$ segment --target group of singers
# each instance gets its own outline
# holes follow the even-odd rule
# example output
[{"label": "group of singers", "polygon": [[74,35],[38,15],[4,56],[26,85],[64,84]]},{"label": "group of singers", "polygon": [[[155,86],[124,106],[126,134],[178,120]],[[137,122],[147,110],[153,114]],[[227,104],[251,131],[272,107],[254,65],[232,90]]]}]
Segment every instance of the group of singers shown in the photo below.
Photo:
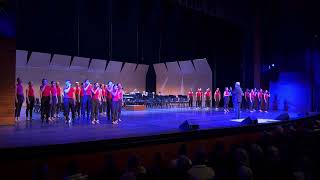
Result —
[{"label": "group of singers", "polygon": [[[270,96],[270,92],[267,90],[258,89],[254,88],[256,89],[250,89],[252,90],[246,89],[246,90],[243,96],[244,96],[244,100],[245,100],[243,105],[245,109],[249,110],[251,112],[258,111],[263,112],[268,112],[269,106]],[[197,88],[199,89],[194,93],[192,89],[188,92],[189,107],[193,107],[194,97],[195,95],[196,101],[196,108],[202,108],[202,103],[204,97],[205,100],[205,105],[206,109],[211,107],[212,95],[209,87],[204,93],[203,93],[201,88]],[[224,112],[230,112],[229,107],[230,101],[232,97],[232,87],[228,88],[229,87],[226,87],[223,93]],[[220,102],[222,98],[222,95],[219,88],[217,88],[213,94],[214,106],[217,111],[219,108]]]},{"label": "group of singers", "polygon": [[[52,80],[50,85],[47,79],[43,79],[40,87],[41,113],[41,118],[42,122],[55,121],[59,116],[59,114],[63,109],[66,123],[70,123],[75,121],[77,117],[90,120],[91,119],[92,124],[99,124],[99,113],[106,115],[109,119],[111,118],[113,124],[118,124],[120,120],[121,110],[123,103],[123,89],[120,83],[115,84],[111,80],[106,85],[97,83],[91,84],[89,80],[85,80],[83,83],[75,82],[75,87],[70,80],[65,80],[65,87],[61,88],[59,82],[53,81]],[[26,91],[26,102],[27,106],[26,111],[27,122],[32,120],[32,114],[35,103],[35,92],[33,82],[29,82]],[[24,94],[22,82],[20,78],[17,78],[16,93],[16,98],[15,103],[16,107],[15,114],[16,121],[19,121],[21,109],[24,99]],[[71,110],[71,120],[69,116]]]}]

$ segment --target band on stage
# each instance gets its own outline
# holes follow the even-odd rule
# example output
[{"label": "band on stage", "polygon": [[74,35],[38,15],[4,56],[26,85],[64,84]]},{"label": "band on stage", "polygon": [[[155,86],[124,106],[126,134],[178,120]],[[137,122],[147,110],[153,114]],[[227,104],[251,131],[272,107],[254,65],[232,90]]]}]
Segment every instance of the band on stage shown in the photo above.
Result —
[{"label": "band on stage", "polygon": [[[33,117],[33,111],[40,112],[42,122],[49,122],[57,120],[60,116],[60,112],[63,112],[66,123],[72,123],[78,118],[89,120],[93,124],[98,124],[100,115],[102,114],[112,121],[113,124],[117,124],[122,120],[120,119],[122,107],[124,103],[123,99],[124,93],[122,85],[119,83],[114,83],[110,81],[106,84],[92,83],[87,79],[83,83],[75,82],[74,87],[69,79],[65,81],[65,86],[61,87],[59,82],[53,81],[49,84],[48,79],[43,79],[39,90],[40,98],[38,103],[35,94],[34,83],[30,81],[24,94],[22,82],[20,78],[17,77],[15,107],[15,120],[19,121],[23,102],[26,100],[26,117],[27,121],[31,121]],[[230,105],[238,118],[241,107],[251,112],[257,111],[262,112],[268,112],[269,106],[270,93],[268,90],[256,89],[247,89],[243,92],[238,81],[236,82],[234,90],[230,87],[225,87],[223,95],[218,87],[213,94],[208,87],[204,93],[200,87],[195,93],[191,88],[187,94],[189,107],[193,108],[195,103],[196,109],[201,109],[203,106],[203,99],[205,108],[207,109],[211,108],[212,102],[214,110],[219,110],[221,101],[223,98],[223,111],[226,113],[230,112]],[[36,104],[40,104],[40,108],[36,109]],[[142,95],[148,95],[148,93],[144,91]],[[151,96],[156,97],[154,91]],[[161,96],[160,91],[157,96]],[[136,92],[130,92],[135,93],[139,92],[135,89]]]}]

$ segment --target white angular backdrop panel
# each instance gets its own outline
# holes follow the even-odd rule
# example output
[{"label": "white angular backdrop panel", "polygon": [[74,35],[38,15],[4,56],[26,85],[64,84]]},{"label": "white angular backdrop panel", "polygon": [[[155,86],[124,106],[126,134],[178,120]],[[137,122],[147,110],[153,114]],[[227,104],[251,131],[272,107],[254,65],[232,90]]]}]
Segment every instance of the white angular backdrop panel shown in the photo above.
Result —
[{"label": "white angular backdrop panel", "polygon": [[20,77],[23,81],[24,86],[26,89],[28,81],[33,81],[36,92],[36,96],[39,97],[39,89],[42,79],[45,78],[51,81],[59,81],[63,87],[65,80],[70,80],[74,83],[77,82],[82,82],[86,79],[88,79],[92,82],[106,83],[110,80],[116,82],[121,82],[123,85],[126,92],[136,89],[140,91],[145,91],[146,77],[148,69],[148,65],[127,63],[112,61],[107,62],[107,60],[96,59],[92,59],[90,64],[90,58],[82,57],[73,57],[65,55],[55,54],[52,57],[49,53],[32,52],[29,61],[27,60],[28,51],[20,50],[16,50],[16,77]]}]

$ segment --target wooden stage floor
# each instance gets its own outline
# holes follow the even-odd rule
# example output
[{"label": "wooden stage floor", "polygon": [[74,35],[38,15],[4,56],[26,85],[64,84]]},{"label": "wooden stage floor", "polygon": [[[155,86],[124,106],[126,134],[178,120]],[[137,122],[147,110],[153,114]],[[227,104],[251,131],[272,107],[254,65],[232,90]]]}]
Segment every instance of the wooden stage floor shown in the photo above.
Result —
[{"label": "wooden stage floor", "polygon": [[[14,126],[0,126],[0,149],[4,149],[18,147],[25,147],[40,146],[86,142],[102,140],[118,139],[132,137],[139,137],[183,132],[179,128],[180,124],[187,120],[200,126],[199,130],[218,129],[232,128],[241,126],[241,120],[236,120],[232,119],[234,113],[232,112],[226,114],[222,111],[209,110],[201,109],[202,110],[183,108],[172,108],[168,109],[149,109],[141,111],[123,111],[121,119],[123,121],[116,125],[112,125],[110,121],[108,121],[106,117],[100,116],[100,124],[92,125],[88,120],[78,120],[73,124],[69,126],[64,123],[63,119],[58,120],[58,122],[53,124],[41,124],[39,114],[36,114],[35,120],[31,123],[27,123],[23,120]],[[241,117],[244,118],[252,115],[258,118],[259,123],[273,123],[278,121],[274,118],[284,112],[271,112],[267,113],[253,112],[242,112]],[[289,113],[291,118],[297,118],[297,113]]]}]

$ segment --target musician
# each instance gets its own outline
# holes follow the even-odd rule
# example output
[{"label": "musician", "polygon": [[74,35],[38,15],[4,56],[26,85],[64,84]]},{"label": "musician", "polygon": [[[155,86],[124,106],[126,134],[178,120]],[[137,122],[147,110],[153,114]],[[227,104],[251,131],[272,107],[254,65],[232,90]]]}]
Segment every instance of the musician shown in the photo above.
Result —
[{"label": "musician", "polygon": [[76,98],[75,105],[75,112],[76,112],[78,117],[82,116],[81,115],[80,113],[81,107],[81,102],[80,104],[81,100],[81,88],[79,82],[76,82],[75,85],[75,100]]},{"label": "musician", "polygon": [[230,92],[228,88],[229,87],[225,87],[225,90],[223,96],[224,94],[224,112],[229,112],[229,106],[230,96]]},{"label": "musician", "polygon": [[201,88],[198,88],[197,92],[196,93],[196,102],[197,108],[201,108],[202,106],[202,98],[203,94]]},{"label": "musician", "polygon": [[258,98],[258,108],[259,112],[262,112],[262,108],[263,98],[263,91],[264,90],[260,89],[257,96]]},{"label": "musician", "polygon": [[254,107],[254,103],[256,94],[254,90],[255,89],[251,89],[250,96],[250,112],[254,112],[255,111]]},{"label": "musician", "polygon": [[218,110],[221,99],[221,93],[219,89],[220,88],[217,88],[214,94],[215,106],[216,110]]},{"label": "musician", "polygon": [[236,82],[235,84],[235,88],[232,93],[233,95],[233,102],[235,114],[235,118],[238,119],[240,119],[240,111],[241,107],[242,97],[244,95],[242,90],[240,86],[240,82]]},{"label": "musician", "polygon": [[65,122],[67,123],[71,123],[71,121],[69,115],[70,110],[71,108],[72,117],[72,121],[76,120],[75,119],[75,88],[73,88],[70,80],[68,80],[65,82],[64,95],[64,107],[65,113],[64,111],[65,118]]},{"label": "musician", "polygon": [[91,85],[89,80],[85,80],[84,83],[83,88],[82,90],[84,94],[83,99],[82,106],[81,110],[82,118],[85,118],[85,114],[87,111],[87,118],[88,120],[91,116],[90,112],[91,112],[92,95],[92,85]]},{"label": "musician", "polygon": [[269,108],[270,93],[268,90],[265,90],[264,95],[264,99],[265,109],[264,107],[265,112],[268,112]]},{"label": "musician", "polygon": [[63,96],[62,90],[60,86],[60,82],[56,82],[57,96],[57,101],[58,99],[56,110],[57,117],[59,118],[60,116],[59,114],[62,110],[63,105],[61,104],[63,104],[62,101],[62,94]]},{"label": "musician", "polygon": [[111,116],[112,100],[112,96],[113,86],[114,86],[112,81],[109,81],[107,84],[107,89],[106,87],[107,92],[106,90],[107,96],[106,100],[107,104],[107,116],[109,120]]},{"label": "musician", "polygon": [[24,102],[24,95],[22,82],[20,78],[17,78],[16,90],[15,107],[15,120],[18,121],[20,120],[20,114],[23,102]]},{"label": "musician", "polygon": [[101,113],[106,116],[107,108],[107,86],[104,84],[102,84],[101,87],[102,96],[101,100],[102,102],[101,101],[101,106],[100,110],[101,108]]},{"label": "musician", "polygon": [[[28,122],[28,120],[32,121],[33,110],[35,102],[35,95],[33,86],[33,82],[29,81],[28,84],[28,88],[26,90],[26,101],[27,105],[26,112],[26,118]],[[30,119],[28,118],[29,116],[29,112],[30,114]]]},{"label": "musician", "polygon": [[41,108],[41,118],[43,124],[44,120],[46,120],[47,124],[49,121],[50,110],[51,96],[51,88],[48,84],[48,83],[47,79],[42,79],[42,85],[40,86],[40,90]]},{"label": "musician", "polygon": [[99,123],[98,116],[101,97],[100,98],[100,93],[101,91],[99,83],[95,83],[93,88],[92,89],[92,96],[93,94],[92,99],[92,124],[96,124],[96,123],[98,124]]},{"label": "musician", "polygon": [[[81,117],[83,113],[82,112],[82,107],[84,96],[84,83],[81,83],[80,90],[80,109]],[[80,115],[79,116],[80,118]]]},{"label": "musician", "polygon": [[206,92],[205,93],[205,104],[207,109],[209,109],[211,106],[211,92],[210,88],[207,88]]},{"label": "musician", "polygon": [[189,105],[190,108],[194,107],[193,106],[193,98],[194,94],[192,89],[192,87],[188,93]]},{"label": "musician", "polygon": [[231,86],[229,88],[229,103],[232,108],[233,106],[233,98],[232,100],[233,96],[232,98],[233,94],[232,95],[233,90]]},{"label": "musician", "polygon": [[55,81],[51,81],[51,97],[50,112],[50,116],[49,120],[53,120],[52,121],[56,118],[56,112],[58,100],[57,95],[57,90],[56,83]]},{"label": "musician", "polygon": [[255,94],[254,99],[254,108],[255,112],[257,110],[259,110],[258,103],[258,91],[256,87],[254,90]]},{"label": "musician", "polygon": [[111,93],[112,93],[112,109],[111,107],[112,113],[112,124],[118,124],[119,116],[119,102],[121,97],[119,96],[121,95],[117,84],[115,84],[114,86],[113,84],[113,89]]},{"label": "musician", "polygon": [[123,95],[124,93],[123,88],[121,83],[118,83],[119,95],[119,102],[118,117],[118,121],[121,122],[121,118],[120,120],[122,108],[124,105],[123,99]]},{"label": "musician", "polygon": [[251,104],[250,99],[250,90],[248,89],[246,89],[245,94],[245,108],[248,110],[250,110],[250,102]]}]

